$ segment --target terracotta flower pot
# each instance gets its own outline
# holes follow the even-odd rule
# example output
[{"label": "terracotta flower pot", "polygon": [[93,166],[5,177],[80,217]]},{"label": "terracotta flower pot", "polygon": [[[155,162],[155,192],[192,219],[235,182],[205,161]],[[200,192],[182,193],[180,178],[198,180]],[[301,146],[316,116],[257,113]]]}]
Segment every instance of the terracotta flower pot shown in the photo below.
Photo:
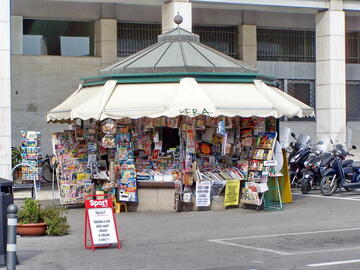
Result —
[{"label": "terracotta flower pot", "polygon": [[22,236],[39,236],[44,234],[46,230],[47,224],[45,223],[34,223],[30,224],[17,224],[17,234],[21,235]]}]

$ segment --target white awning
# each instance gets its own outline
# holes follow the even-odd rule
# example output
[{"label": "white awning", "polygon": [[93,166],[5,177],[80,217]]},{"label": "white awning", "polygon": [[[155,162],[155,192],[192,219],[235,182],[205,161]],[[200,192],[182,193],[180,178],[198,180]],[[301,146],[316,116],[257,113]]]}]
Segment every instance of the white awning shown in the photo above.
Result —
[{"label": "white awning", "polygon": [[312,108],[290,96],[278,89],[267,85],[263,81],[256,80],[252,83],[199,83],[193,78],[184,78],[178,83],[119,84],[114,81],[108,81],[104,86],[81,87],[61,104],[50,111],[47,115],[47,121],[64,121],[78,119],[86,120],[91,119],[102,120],[108,118],[116,119],[125,118],[136,118],[147,117],[154,118],[162,116],[173,117],[180,115],[186,115],[191,117],[199,115],[205,115],[213,117],[222,116],[232,117],[237,116],[247,117],[252,116],[265,117],[272,116],[278,118],[283,116],[296,117],[314,116],[314,112]]}]

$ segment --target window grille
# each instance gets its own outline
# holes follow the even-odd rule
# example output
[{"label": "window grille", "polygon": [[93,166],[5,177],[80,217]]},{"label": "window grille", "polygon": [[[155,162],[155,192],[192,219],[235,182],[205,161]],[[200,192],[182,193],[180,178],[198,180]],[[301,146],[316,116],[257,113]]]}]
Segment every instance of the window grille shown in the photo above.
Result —
[{"label": "window grille", "polygon": [[259,28],[257,30],[257,57],[259,61],[283,61],[306,62],[315,62],[315,31],[303,30],[263,29]]},{"label": "window grille", "polygon": [[239,59],[238,38],[238,28],[235,26],[205,26],[197,25],[193,27],[193,32],[199,35],[200,39],[200,42],[206,45],[224,53],[234,58]]},{"label": "window grille", "polygon": [[310,80],[288,80],[287,83],[287,90],[288,94],[292,96],[306,104],[312,107],[315,107],[315,82]]},{"label": "window grille", "polygon": [[[288,94],[308,105],[315,109],[315,81],[313,80],[291,80],[285,79],[283,80],[277,80],[276,82],[279,86],[279,88]],[[290,118],[286,117],[284,118],[287,122],[287,120],[294,121],[308,121],[315,120],[315,118],[314,117],[310,117],[302,118],[294,117]]]},{"label": "window grille", "polygon": [[[119,57],[125,57],[137,52],[157,42],[157,37],[161,32],[161,25],[159,24],[126,23],[118,23],[118,38],[117,51]],[[200,36],[200,41],[204,44],[220,51],[232,57],[239,58],[238,48],[237,27],[235,26],[203,26],[199,25],[194,27],[193,32]]]},{"label": "window grille", "polygon": [[347,81],[346,88],[346,114],[347,120],[360,120],[360,81]]},{"label": "window grille", "polygon": [[284,91],[284,80],[282,79],[278,79],[274,81],[275,85],[275,87],[276,87],[281,90]]},{"label": "window grille", "polygon": [[349,63],[359,64],[360,62],[360,32],[352,32],[346,34],[346,62]]},{"label": "window grille", "polygon": [[157,42],[157,36],[161,34],[161,24],[152,24],[130,23],[118,23],[118,29],[117,27],[118,36],[117,51],[119,57],[125,57],[137,52]]}]

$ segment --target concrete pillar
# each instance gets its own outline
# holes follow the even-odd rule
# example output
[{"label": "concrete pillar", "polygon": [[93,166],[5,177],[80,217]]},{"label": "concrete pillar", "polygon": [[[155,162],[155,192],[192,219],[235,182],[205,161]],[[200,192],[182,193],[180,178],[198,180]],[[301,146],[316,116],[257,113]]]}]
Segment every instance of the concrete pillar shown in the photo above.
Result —
[{"label": "concrete pillar", "polygon": [[238,29],[239,33],[239,54],[240,58],[243,62],[245,64],[255,68],[256,67],[257,57],[257,40],[256,25],[241,24]]},{"label": "concrete pillar", "polygon": [[191,32],[192,32],[192,9],[191,2],[188,0],[172,0],[174,1],[165,2],[162,7],[162,32],[165,32],[173,28],[177,27],[177,25],[174,21],[174,17],[178,14],[179,14],[183,17],[183,21],[180,25],[180,28],[181,27]]},{"label": "concrete pillar", "polygon": [[345,13],[338,4],[342,1],[335,0],[331,0],[333,9],[329,9],[328,11],[320,12],[316,15],[316,121],[316,128],[318,140],[325,140],[331,138],[334,142],[345,143],[346,139],[346,90],[345,67]]},{"label": "concrete pillar", "polygon": [[109,66],[117,61],[117,19],[104,19],[102,18],[95,21],[95,56],[101,56],[101,62],[102,68]]},{"label": "concrete pillar", "polygon": [[11,72],[10,65],[10,0],[0,0],[0,34],[1,38],[0,47],[0,177],[11,180],[11,96],[10,73]]},{"label": "concrete pillar", "polygon": [[11,54],[15,54],[22,55],[23,53],[23,16],[11,16]]}]

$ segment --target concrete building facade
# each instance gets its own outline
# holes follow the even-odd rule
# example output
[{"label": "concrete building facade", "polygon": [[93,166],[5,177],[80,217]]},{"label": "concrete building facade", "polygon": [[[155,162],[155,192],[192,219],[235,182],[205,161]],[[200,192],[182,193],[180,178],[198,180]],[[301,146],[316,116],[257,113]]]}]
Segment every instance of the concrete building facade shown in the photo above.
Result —
[{"label": "concrete building facade", "polygon": [[[51,153],[50,133],[65,129],[68,125],[46,124],[45,114],[77,89],[81,77],[98,74],[99,70],[136,51],[150,45],[161,31],[174,27],[173,17],[179,13],[184,19],[181,26],[200,35],[200,41],[241,60],[246,64],[257,68],[259,72],[277,77],[280,88],[316,108],[316,120],[282,119],[281,125],[288,126],[298,133],[306,133],[317,139],[331,138],[341,143],[347,141],[346,130],[352,129],[352,143],[360,145],[360,94],[360,2],[355,0],[270,0],[175,0],[171,1],[157,0],[61,0],[12,0],[1,0],[0,16],[0,33],[7,41],[0,45],[0,177],[7,177],[10,164],[9,146],[19,144],[21,130],[41,130],[44,153]],[[9,52],[11,31],[11,58]]]}]

